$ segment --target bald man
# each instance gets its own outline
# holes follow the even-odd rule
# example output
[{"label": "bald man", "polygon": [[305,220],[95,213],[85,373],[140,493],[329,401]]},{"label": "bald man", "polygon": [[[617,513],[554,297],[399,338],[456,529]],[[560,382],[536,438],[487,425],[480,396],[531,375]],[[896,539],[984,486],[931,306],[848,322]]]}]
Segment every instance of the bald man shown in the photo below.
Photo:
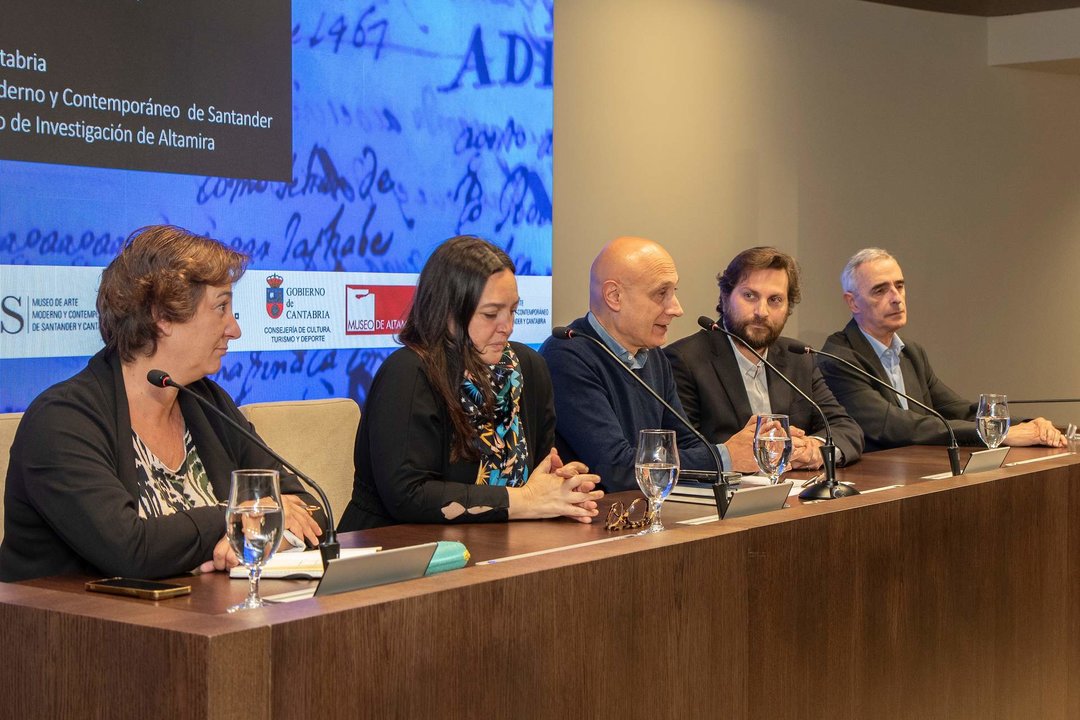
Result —
[{"label": "bald man", "polygon": [[675,294],[679,276],[671,256],[659,244],[641,237],[619,237],[604,247],[591,266],[589,313],[569,324],[572,331],[599,339],[619,357],[625,368],[618,368],[614,360],[593,343],[583,339],[573,340],[548,339],[540,350],[549,367],[554,388],[557,422],[555,443],[564,461],[581,460],[601,477],[603,489],[611,492],[636,488],[633,459],[639,430],[650,428],[675,429],[682,468],[715,470],[710,451],[626,373],[627,368],[639,376],[674,408],[683,413],[670,365],[660,348],[666,341],[669,323],[684,313]]}]

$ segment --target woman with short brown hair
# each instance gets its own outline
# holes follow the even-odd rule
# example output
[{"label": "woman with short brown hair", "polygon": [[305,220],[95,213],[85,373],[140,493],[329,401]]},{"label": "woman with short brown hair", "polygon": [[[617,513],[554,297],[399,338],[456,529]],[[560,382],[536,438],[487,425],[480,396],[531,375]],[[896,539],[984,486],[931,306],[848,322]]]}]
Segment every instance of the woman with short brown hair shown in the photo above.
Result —
[{"label": "woman with short brown hair", "polygon": [[[224,569],[237,563],[224,537],[225,519],[221,501],[227,498],[231,471],[238,468],[280,468],[277,462],[185,393],[149,384],[147,372],[161,369],[241,424],[247,423],[225,391],[206,377],[218,371],[229,343],[241,334],[232,310],[233,285],[244,272],[248,258],[214,240],[172,226],[152,226],[135,232],[103,273],[97,300],[100,328],[105,345],[79,374],[44,391],[26,410],[13,442],[5,496],[5,535],[0,550],[0,581],[14,581],[47,575],[70,574],[148,578],[172,576],[196,569]],[[298,495],[301,486],[291,477],[282,480],[286,527],[295,536],[316,544],[322,529],[306,510],[310,499]]]}]

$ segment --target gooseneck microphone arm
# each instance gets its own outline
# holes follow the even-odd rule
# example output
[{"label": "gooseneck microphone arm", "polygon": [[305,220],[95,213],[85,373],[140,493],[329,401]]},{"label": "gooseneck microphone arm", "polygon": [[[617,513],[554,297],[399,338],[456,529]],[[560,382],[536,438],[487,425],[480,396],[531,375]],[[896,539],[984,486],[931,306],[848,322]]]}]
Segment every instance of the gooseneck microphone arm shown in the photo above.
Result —
[{"label": "gooseneck microphone arm", "polygon": [[172,387],[186,394],[224,420],[249,440],[270,455],[317,493],[324,509],[328,524],[324,537],[320,544],[320,552],[325,569],[329,561],[339,557],[340,547],[336,537],[334,518],[330,504],[322,488],[308,476],[299,470],[266,444],[263,440],[231,418],[210,401],[185,386],[173,381],[167,372],[155,369],[147,372],[147,382],[159,388]]},{"label": "gooseneck microphone arm", "polygon": [[853,363],[835,354],[809,347],[789,346],[788,350],[795,354],[805,354],[822,355],[838,362],[867,379],[918,406],[939,419],[945,427],[950,437],[950,444],[947,448],[952,476],[958,476],[962,472],[960,464],[958,446],[954,431],[946,419],[936,410],[905,393],[901,392],[888,383],[867,372]]},{"label": "gooseneck microphone arm", "polygon": [[718,482],[722,484],[723,492],[715,493],[719,514],[721,518],[725,515],[727,507],[727,498],[728,484],[723,471],[723,463],[719,452],[713,443],[709,442],[682,414],[678,412],[639,376],[629,369],[618,356],[614,353],[601,341],[587,334],[577,332],[567,327],[560,326],[553,328],[552,336],[558,339],[567,340],[577,338],[583,338],[592,342],[615,361],[618,366],[636,381],[708,449],[716,466]]},{"label": "gooseneck microphone arm", "polygon": [[699,316],[698,325],[708,332],[716,331],[724,334],[745,348],[804,399],[815,409],[823,421],[826,438],[825,444],[820,448],[825,474],[825,480],[815,484],[800,493],[800,499],[828,499],[858,494],[857,490],[849,486],[840,485],[836,479],[835,466],[835,446],[829,421],[822,409],[813,399],[741,337],[731,332],[718,323],[705,316]]}]

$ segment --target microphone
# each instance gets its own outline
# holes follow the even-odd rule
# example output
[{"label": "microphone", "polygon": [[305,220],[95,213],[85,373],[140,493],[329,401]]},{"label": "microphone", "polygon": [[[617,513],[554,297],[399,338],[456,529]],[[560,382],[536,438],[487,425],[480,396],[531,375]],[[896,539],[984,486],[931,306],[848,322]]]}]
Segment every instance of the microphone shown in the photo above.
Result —
[{"label": "microphone", "polygon": [[705,316],[699,316],[698,323],[704,330],[720,332],[733,339],[747,349],[768,368],[803,398],[814,407],[824,423],[826,438],[825,444],[820,448],[825,474],[825,480],[814,484],[802,491],[799,496],[802,499],[830,499],[860,494],[854,487],[842,485],[835,478],[835,447],[830,425],[827,417],[819,405],[792,381],[761,355],[742,338]]},{"label": "microphone", "polygon": [[563,340],[582,338],[589,340],[615,360],[617,365],[640,385],[668,411],[708,449],[716,466],[719,488],[714,484],[714,494],[717,506],[719,517],[723,518],[727,511],[729,486],[723,471],[723,464],[719,453],[714,444],[708,441],[692,424],[668,403],[651,387],[640,377],[629,369],[603,342],[585,333],[579,333],[565,326],[559,326],[552,329],[552,337]]},{"label": "microphone", "polygon": [[271,448],[259,437],[232,419],[211,402],[192,390],[172,380],[168,373],[157,369],[152,369],[147,374],[147,381],[156,387],[173,387],[193,398],[203,406],[224,420],[249,440],[268,453],[318,494],[327,518],[328,526],[324,538],[320,544],[320,551],[324,570],[331,559],[338,559],[340,552],[340,547],[336,537],[334,519],[329,501],[321,487],[309,477],[300,471]]},{"label": "microphone", "polygon": [[837,361],[862,376],[917,405],[941,420],[950,436],[950,444],[947,448],[952,475],[957,476],[961,474],[958,446],[953,429],[946,419],[936,410],[905,393],[901,392],[888,383],[865,371],[853,363],[837,355],[807,346],[798,347],[793,345],[788,347],[789,352],[796,354],[805,354],[822,355]]}]

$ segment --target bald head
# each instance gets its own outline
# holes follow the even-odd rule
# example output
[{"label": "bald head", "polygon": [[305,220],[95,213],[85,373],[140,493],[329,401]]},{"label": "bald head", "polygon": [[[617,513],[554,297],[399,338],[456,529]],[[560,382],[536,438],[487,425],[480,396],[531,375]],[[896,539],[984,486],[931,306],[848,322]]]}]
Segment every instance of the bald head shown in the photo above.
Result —
[{"label": "bald head", "polygon": [[673,259],[663,247],[654,241],[638,237],[619,237],[608,243],[597,256],[592,265],[590,275],[590,310],[603,326],[624,348],[633,352],[660,346],[666,342],[667,327],[674,318],[684,314],[675,295],[678,277]]}]

